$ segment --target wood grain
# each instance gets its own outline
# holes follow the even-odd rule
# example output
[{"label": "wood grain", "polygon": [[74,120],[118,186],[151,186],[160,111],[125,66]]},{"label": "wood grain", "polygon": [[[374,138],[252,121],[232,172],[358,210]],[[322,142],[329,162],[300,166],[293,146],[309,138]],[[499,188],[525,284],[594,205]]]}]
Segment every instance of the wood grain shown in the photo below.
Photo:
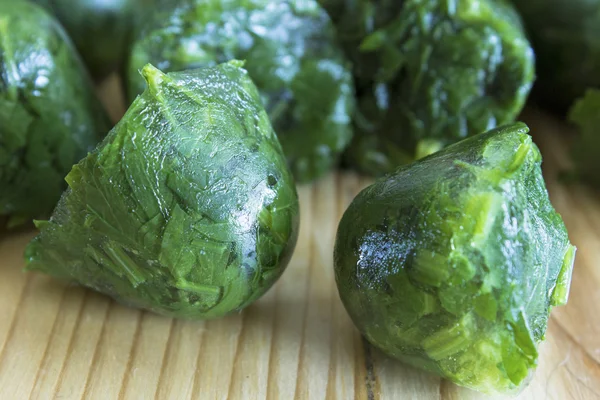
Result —
[{"label": "wood grain", "polygon": [[[22,250],[34,233],[29,232],[0,236],[0,399],[252,399],[330,399],[334,400],[423,399],[458,400],[487,398],[433,376],[403,365],[385,356],[365,342],[354,328],[338,297],[332,270],[332,251],[338,221],[351,200],[370,181],[348,173],[334,173],[315,184],[299,187],[302,214],[300,238],[292,261],[283,277],[267,295],[242,312],[219,320],[203,321],[173,320],[122,306],[101,295],[60,283],[42,275],[22,273]],[[517,399],[600,399],[600,194],[581,186],[563,186],[556,176],[570,164],[565,152],[568,140],[561,133],[569,128],[535,110],[524,115],[545,157],[544,169],[552,201],[564,218],[573,242],[579,247],[569,304],[554,311],[541,352],[540,365],[529,386]],[[112,114],[118,116],[118,103]]]}]

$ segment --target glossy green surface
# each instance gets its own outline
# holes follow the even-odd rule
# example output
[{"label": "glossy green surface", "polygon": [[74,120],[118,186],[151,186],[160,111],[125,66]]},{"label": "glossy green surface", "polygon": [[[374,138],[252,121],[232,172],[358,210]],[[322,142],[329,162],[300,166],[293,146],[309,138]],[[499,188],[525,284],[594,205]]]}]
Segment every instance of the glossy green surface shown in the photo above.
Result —
[{"label": "glossy green surface", "polygon": [[28,222],[33,218],[44,218],[50,214],[66,185],[64,179],[70,168],[100,141],[110,127],[100,102],[96,99],[91,81],[69,40],[58,23],[40,7],[23,1],[0,2],[0,216],[9,215],[8,226],[15,226]]},{"label": "glossy green surface", "polygon": [[544,105],[564,114],[576,98],[583,96],[588,86],[600,87],[600,6],[600,0],[512,0],[515,6],[521,14],[536,54],[538,79],[534,88],[535,99]]},{"label": "glossy green surface", "polygon": [[73,41],[93,77],[97,79],[102,79],[122,65],[130,42],[131,31],[137,16],[146,13],[144,9],[157,0],[32,0],[46,7],[53,12],[63,25]]},{"label": "glossy green surface", "polygon": [[366,173],[377,175],[393,171],[397,167],[434,152],[447,145],[473,134],[481,133],[495,126],[513,121],[523,107],[534,79],[534,55],[522,30],[519,18],[513,8],[502,0],[404,0],[320,0],[333,18],[346,52],[354,63],[357,93],[359,98],[354,139],[346,158],[348,164]]},{"label": "glossy green surface", "polygon": [[460,142],[382,178],[359,194],[345,213],[338,228],[334,259],[336,280],[341,298],[355,324],[368,340],[388,354],[414,366],[433,372],[457,384],[488,393],[517,391],[525,385],[538,357],[538,345],[544,337],[550,309],[567,301],[575,249],[569,242],[563,221],[550,204],[540,168],[541,157],[524,124],[519,123],[495,129]]},{"label": "glossy green surface", "polygon": [[144,66],[142,73],[149,87],[134,103],[100,146],[74,167],[67,177],[69,186],[50,220],[37,222],[42,233],[27,247],[26,256],[28,270],[37,270],[75,282],[109,295],[123,303],[171,316],[193,318],[214,318],[244,308],[263,294],[284,271],[295,245],[299,218],[298,199],[291,174],[256,89],[239,62],[231,62],[214,68],[165,74],[150,65]]},{"label": "glossy green surface", "polygon": [[569,113],[569,120],[575,124],[579,129],[580,135],[576,141],[574,146],[572,158],[576,168],[575,173],[576,177],[580,178],[593,185],[600,188],[600,159],[597,154],[600,149],[600,135],[598,127],[600,126],[600,89],[589,89],[584,96],[574,104]]},{"label": "glossy green surface", "polygon": [[296,179],[303,182],[318,178],[335,166],[339,155],[347,146],[352,136],[351,119],[354,103],[354,96],[351,73],[341,50],[334,41],[334,32],[329,18],[315,0],[290,0],[275,2],[268,0],[183,0],[164,7],[144,24],[133,47],[127,72],[129,98],[133,99],[145,87],[137,72],[145,63],[150,62],[167,71],[184,70],[191,67],[208,66],[234,58],[246,60],[246,68],[259,89],[265,105]]}]

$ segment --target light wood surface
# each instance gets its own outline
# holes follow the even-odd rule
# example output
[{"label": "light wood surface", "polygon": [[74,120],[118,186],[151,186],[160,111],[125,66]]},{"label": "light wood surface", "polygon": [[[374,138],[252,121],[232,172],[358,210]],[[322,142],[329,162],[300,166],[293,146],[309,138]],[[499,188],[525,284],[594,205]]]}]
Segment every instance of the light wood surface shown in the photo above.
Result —
[{"label": "light wood surface", "polygon": [[[0,400],[41,399],[256,399],[365,399],[442,399],[446,400],[479,399],[485,397],[389,359],[363,341],[351,323],[338,297],[332,270],[332,252],[337,224],[348,203],[368,181],[351,174],[332,174],[316,184],[299,188],[302,218],[300,238],[292,261],[283,277],[267,295],[242,312],[222,319],[208,322],[175,320],[124,307],[99,294],[63,284],[43,275],[22,272],[22,250],[34,233],[30,232],[0,236]],[[568,165],[565,139],[558,133],[566,128],[554,120],[535,112],[529,112],[526,117],[545,156],[544,166],[552,201],[564,218],[573,242],[579,247],[569,304],[552,312],[546,342],[542,345],[539,367],[530,385],[518,399],[600,399],[600,194],[580,186],[563,186],[556,181],[556,174]],[[118,116],[121,102],[112,103],[113,115]]]}]

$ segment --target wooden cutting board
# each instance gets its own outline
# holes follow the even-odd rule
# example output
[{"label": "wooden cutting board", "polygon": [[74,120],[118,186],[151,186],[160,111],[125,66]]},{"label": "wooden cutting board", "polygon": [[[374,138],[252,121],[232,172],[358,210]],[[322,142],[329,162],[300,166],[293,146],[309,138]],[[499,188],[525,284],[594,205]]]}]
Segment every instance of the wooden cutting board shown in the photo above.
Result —
[{"label": "wooden cutting board", "polygon": [[[23,273],[22,252],[33,232],[0,236],[0,400],[41,399],[223,399],[365,399],[442,399],[446,400],[479,399],[485,397],[389,359],[363,341],[348,317],[338,297],[332,270],[332,252],[338,221],[350,201],[369,181],[352,174],[332,174],[313,185],[299,187],[302,216],[300,238],[292,261],[283,277],[267,295],[241,313],[218,320],[202,322],[175,320],[124,307],[101,295],[76,287],[70,287],[39,274]],[[546,342],[542,345],[539,367],[530,385],[518,399],[600,399],[600,194],[580,186],[565,187],[556,181],[556,174],[568,165],[565,140],[561,132],[568,129],[556,121],[534,111],[525,116],[545,157],[545,172],[552,201],[565,220],[573,242],[579,247],[569,304],[553,311]],[[122,111],[122,102],[107,91],[101,90],[115,117]]]}]

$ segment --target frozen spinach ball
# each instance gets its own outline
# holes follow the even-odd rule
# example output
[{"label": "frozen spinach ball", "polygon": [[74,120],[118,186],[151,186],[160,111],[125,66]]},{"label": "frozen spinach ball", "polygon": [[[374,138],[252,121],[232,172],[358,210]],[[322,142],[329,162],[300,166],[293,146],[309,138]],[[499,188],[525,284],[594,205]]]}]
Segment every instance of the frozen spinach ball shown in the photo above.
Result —
[{"label": "frozen spinach ball", "polygon": [[480,133],[499,125],[512,122],[523,108],[534,79],[534,55],[514,8],[503,0],[405,0],[320,0],[333,19],[344,49],[353,64],[358,100],[354,139],[347,153],[346,162],[351,166],[371,175],[382,175],[471,135]]},{"label": "frozen spinach ball", "polygon": [[74,163],[86,155],[104,136],[110,128],[108,119],[99,101],[95,96],[93,85],[67,36],[57,21],[43,9],[27,1],[0,1],[0,216],[8,216],[8,226],[16,226],[36,218],[48,217],[66,185],[64,178]]},{"label": "frozen spinach ball", "polygon": [[323,176],[336,165],[340,154],[347,147],[352,135],[351,118],[354,102],[354,93],[350,68],[336,41],[333,27],[325,11],[313,0],[286,0],[282,1],[260,0],[184,0],[177,2],[166,2],[140,28],[133,45],[127,68],[127,87],[130,100],[143,90],[144,84],[137,71],[148,61],[166,71],[178,71],[201,66],[211,66],[234,58],[246,60],[245,66],[257,86],[295,178],[303,183]]},{"label": "frozen spinach ball", "polygon": [[541,157],[524,124],[519,123],[495,129],[460,142],[382,178],[359,194],[345,213],[339,226],[335,248],[335,276],[341,298],[354,323],[369,341],[386,353],[407,363],[442,376],[457,384],[488,393],[514,392],[523,387],[537,363],[539,343],[544,339],[550,310],[567,301],[575,249],[570,243],[563,221],[550,204],[541,171]]},{"label": "frozen spinach ball", "polygon": [[70,280],[109,295],[123,303],[174,317],[213,318],[244,308],[266,292],[282,273],[294,249],[298,226],[298,199],[291,174],[256,89],[239,62],[233,61],[213,68],[166,74],[148,64],[141,70],[149,88],[136,99],[123,118],[98,147],[71,170],[66,179],[69,185],[50,220],[37,222],[41,232],[26,249],[27,268]]}]

